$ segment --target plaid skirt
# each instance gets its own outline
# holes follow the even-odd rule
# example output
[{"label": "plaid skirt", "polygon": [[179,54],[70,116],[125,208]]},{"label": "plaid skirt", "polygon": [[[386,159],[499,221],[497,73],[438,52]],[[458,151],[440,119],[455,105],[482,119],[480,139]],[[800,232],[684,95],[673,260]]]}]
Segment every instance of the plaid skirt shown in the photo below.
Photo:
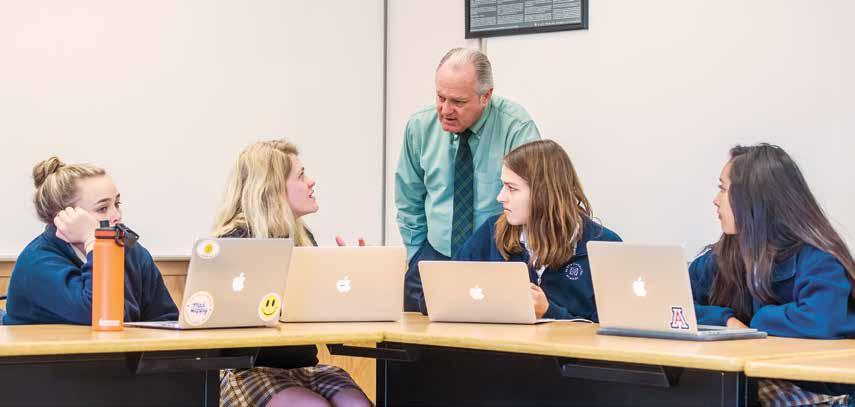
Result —
[{"label": "plaid skirt", "polygon": [[265,406],[275,394],[288,388],[296,386],[312,390],[328,400],[340,390],[350,388],[361,390],[348,373],[339,367],[324,365],[291,369],[286,369],[263,367],[257,367],[249,369],[229,369],[220,371],[220,406],[227,407],[248,407]]},{"label": "plaid skirt", "polygon": [[758,397],[762,406],[767,407],[823,406],[834,407],[844,407],[849,405],[849,395],[831,395],[819,394],[808,391],[788,381],[773,379],[763,379],[758,382]]}]

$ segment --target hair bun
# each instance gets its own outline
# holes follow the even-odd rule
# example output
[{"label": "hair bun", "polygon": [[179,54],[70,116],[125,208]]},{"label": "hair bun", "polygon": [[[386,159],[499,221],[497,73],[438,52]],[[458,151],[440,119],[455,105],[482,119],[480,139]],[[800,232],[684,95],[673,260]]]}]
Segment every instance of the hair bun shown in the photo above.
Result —
[{"label": "hair bun", "polygon": [[35,187],[38,188],[46,181],[49,176],[59,171],[65,165],[57,156],[52,156],[46,160],[39,162],[33,169],[33,178]]}]

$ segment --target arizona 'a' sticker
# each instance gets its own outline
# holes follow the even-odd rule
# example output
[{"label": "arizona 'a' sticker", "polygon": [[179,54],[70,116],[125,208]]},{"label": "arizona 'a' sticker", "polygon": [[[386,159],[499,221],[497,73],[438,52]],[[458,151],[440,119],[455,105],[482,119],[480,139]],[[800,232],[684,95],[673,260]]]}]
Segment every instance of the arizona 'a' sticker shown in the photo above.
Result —
[{"label": "arizona 'a' sticker", "polygon": [[671,315],[670,328],[673,329],[687,330],[691,328],[686,320],[683,307],[679,306],[671,306]]},{"label": "arizona 'a' sticker", "polygon": [[262,297],[258,310],[260,318],[265,322],[273,320],[279,317],[281,306],[281,297],[275,293],[269,293]]},{"label": "arizona 'a' sticker", "polygon": [[220,246],[216,241],[212,240],[203,240],[197,245],[196,250],[198,256],[203,259],[212,259],[217,257],[220,251]]},{"label": "arizona 'a' sticker", "polygon": [[189,296],[184,308],[184,319],[190,326],[199,326],[207,322],[213,313],[214,309],[214,300],[211,294],[205,291],[198,291]]}]

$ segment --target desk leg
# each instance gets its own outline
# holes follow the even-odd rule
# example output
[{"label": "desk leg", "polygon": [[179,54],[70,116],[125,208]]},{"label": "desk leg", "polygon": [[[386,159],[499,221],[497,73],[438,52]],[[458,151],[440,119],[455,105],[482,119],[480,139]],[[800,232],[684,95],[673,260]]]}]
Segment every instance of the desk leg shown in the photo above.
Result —
[{"label": "desk leg", "polygon": [[[740,373],[684,369],[675,383],[668,387],[616,382],[581,378],[577,375],[573,378],[562,377],[560,364],[552,357],[425,346],[416,346],[421,357],[412,362],[377,361],[377,406],[420,405],[626,405],[636,406],[643,405],[657,406],[668,405],[747,406],[750,392],[744,375]],[[401,345],[382,342],[381,347],[396,347]],[[621,369],[621,364],[614,364],[615,369]]]}]

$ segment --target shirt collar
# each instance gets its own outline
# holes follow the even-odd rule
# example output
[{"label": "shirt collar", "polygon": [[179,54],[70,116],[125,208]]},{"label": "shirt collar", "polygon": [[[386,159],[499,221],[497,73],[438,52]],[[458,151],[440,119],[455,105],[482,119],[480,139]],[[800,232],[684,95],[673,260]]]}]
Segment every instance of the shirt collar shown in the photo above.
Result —
[{"label": "shirt collar", "polygon": [[491,112],[492,106],[492,98],[484,108],[480,117],[473,125],[468,128],[472,133],[472,137],[476,137],[480,135],[481,128],[482,130],[488,117]]},{"label": "shirt collar", "polygon": [[72,248],[74,252],[81,261],[85,264],[88,260],[86,254],[79,250],[76,246],[69,244]]},{"label": "shirt collar", "polygon": [[[525,230],[523,229],[520,234],[520,243],[525,249],[528,253],[530,259],[535,260],[534,254],[531,249],[527,247],[527,238]],[[538,274],[538,286],[540,283],[540,278],[546,269],[546,265],[544,265],[534,271]]]},{"label": "shirt collar", "polygon": [[72,245],[68,243],[56,236],[56,227],[52,224],[47,224],[43,233],[44,238],[54,246],[59,249],[66,258],[73,261],[75,260],[80,261],[84,264],[88,261],[85,254],[81,257],[82,252],[78,250]]}]

